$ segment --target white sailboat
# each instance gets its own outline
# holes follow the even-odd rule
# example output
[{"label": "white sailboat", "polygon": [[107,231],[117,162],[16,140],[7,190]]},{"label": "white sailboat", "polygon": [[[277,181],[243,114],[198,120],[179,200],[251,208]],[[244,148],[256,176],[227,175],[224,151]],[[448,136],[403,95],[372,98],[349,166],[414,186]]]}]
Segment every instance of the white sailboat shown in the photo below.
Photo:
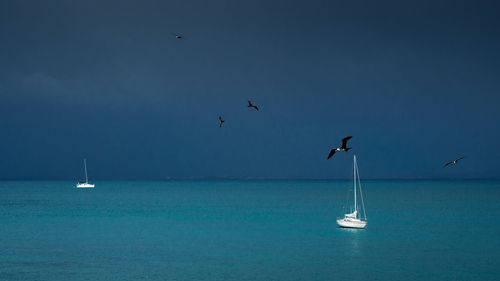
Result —
[{"label": "white sailboat", "polygon": [[95,186],[94,184],[90,184],[88,181],[87,171],[86,160],[87,159],[84,159],[85,174],[86,180],[84,183],[77,183],[76,188],[94,188]]},{"label": "white sailboat", "polygon": [[[354,212],[350,213],[344,215],[345,218],[337,219],[338,226],[346,228],[354,228],[361,229],[365,228],[366,224],[367,224],[366,215],[364,204],[359,176],[359,173],[356,160],[356,156],[354,155],[353,165],[354,175]],[[359,215],[358,217],[357,196],[357,185],[359,188],[361,201],[364,217],[364,219]]]}]

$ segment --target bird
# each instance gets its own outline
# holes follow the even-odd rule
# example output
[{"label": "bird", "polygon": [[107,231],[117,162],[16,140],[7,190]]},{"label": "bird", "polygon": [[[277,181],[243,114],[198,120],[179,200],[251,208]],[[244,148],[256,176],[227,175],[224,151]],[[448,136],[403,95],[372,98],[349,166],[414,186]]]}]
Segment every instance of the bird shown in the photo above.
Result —
[{"label": "bird", "polygon": [[464,156],[461,157],[452,161],[446,163],[443,167],[443,168],[446,167],[451,164],[455,164],[460,160],[464,159]]},{"label": "bird", "polygon": [[181,35],[176,33],[172,33],[173,37],[174,35],[176,39],[184,39],[184,36]]},{"label": "bird", "polygon": [[343,151],[347,152],[352,148],[348,147],[347,146],[347,141],[352,138],[352,136],[348,136],[342,139],[342,143],[341,147],[332,149],[329,154],[327,158],[327,160],[331,158],[337,151]]},{"label": "bird", "polygon": [[219,123],[220,121],[219,127],[221,128],[223,124],[225,121],[225,119],[224,121],[220,115],[219,117]]},{"label": "bird", "polygon": [[259,110],[257,106],[253,105],[251,100],[248,100],[248,107],[250,108],[254,108],[258,111]]}]

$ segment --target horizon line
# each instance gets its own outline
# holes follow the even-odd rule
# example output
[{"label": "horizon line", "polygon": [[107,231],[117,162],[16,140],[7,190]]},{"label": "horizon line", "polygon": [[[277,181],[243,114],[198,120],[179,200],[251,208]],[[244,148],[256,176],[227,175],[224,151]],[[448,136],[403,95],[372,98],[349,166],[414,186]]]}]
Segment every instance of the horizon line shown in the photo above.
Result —
[{"label": "horizon line", "polygon": [[[153,179],[101,179],[89,180],[89,182],[104,181],[201,181],[205,180],[210,181],[229,181],[233,180],[262,181],[284,181],[288,180],[303,181],[324,181],[339,180],[343,181],[352,180],[352,178],[326,178],[292,177],[288,178],[284,177],[171,177],[173,178]],[[363,181],[372,180],[500,180],[500,177],[392,177],[382,178],[369,177],[363,179]],[[24,179],[14,178],[12,179],[0,179],[0,182],[15,181],[69,181],[78,182],[78,180],[70,179],[36,179],[30,178]]]}]

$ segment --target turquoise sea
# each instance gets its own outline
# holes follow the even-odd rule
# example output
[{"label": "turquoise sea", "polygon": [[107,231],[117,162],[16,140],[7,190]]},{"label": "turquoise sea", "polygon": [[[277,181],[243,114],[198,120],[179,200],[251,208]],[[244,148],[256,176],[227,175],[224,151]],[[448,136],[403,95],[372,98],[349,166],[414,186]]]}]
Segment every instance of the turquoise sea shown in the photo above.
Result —
[{"label": "turquoise sea", "polygon": [[369,224],[365,230],[348,230],[337,227],[335,219],[342,215],[351,181],[304,180],[298,181],[274,180],[201,181],[127,182],[97,181],[95,190],[76,190],[73,182],[49,182],[27,181],[0,182],[0,280],[483,280],[500,280],[500,181],[477,180],[363,180],[363,191]]}]

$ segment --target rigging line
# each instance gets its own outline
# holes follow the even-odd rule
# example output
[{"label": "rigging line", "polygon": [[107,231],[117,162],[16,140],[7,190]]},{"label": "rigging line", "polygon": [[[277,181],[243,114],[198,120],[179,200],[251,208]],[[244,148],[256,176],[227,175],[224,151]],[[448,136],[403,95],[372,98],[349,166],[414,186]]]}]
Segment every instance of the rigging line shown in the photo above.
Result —
[{"label": "rigging line", "polygon": [[363,208],[363,211],[365,219],[366,221],[366,212],[364,204],[364,202],[363,198],[361,185],[359,175],[359,171],[357,166],[356,165],[356,170],[358,179],[358,183],[360,191],[361,200]]}]

